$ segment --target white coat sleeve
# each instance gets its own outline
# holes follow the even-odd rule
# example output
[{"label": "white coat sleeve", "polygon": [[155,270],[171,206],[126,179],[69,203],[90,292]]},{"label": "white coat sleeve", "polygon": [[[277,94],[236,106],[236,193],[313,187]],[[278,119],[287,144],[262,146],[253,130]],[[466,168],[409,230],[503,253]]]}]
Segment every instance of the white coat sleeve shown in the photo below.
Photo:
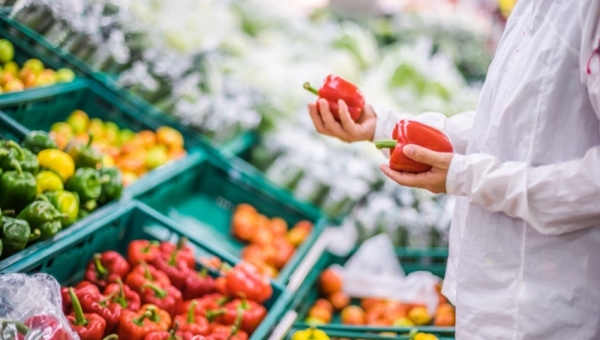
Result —
[{"label": "white coat sleeve", "polygon": [[[456,153],[463,154],[465,153],[468,140],[470,136],[470,131],[473,124],[475,113],[474,111],[462,113],[449,117],[437,112],[429,112],[414,116],[398,114],[391,110],[378,107],[374,107],[377,117],[377,122],[374,136],[374,140],[390,139],[391,135],[396,123],[401,119],[411,119],[433,127],[444,132],[451,142]],[[385,148],[384,154],[389,157],[389,151]]]},{"label": "white coat sleeve", "polygon": [[[558,235],[586,228],[600,225],[600,210],[597,205],[600,195],[600,177],[598,173],[600,166],[600,145],[589,149],[582,159],[538,167],[531,167],[525,162],[501,162],[496,158],[487,154],[455,155],[452,160],[447,179],[447,191],[452,194],[467,196],[470,202],[484,207],[491,212],[503,212],[512,217],[521,218],[541,233],[547,235]],[[596,9],[589,9],[582,16],[583,39],[580,54],[581,80],[587,85],[589,96],[596,114],[600,118],[600,56],[596,54],[589,75],[587,71],[588,60],[600,42],[600,6],[596,5]]]}]

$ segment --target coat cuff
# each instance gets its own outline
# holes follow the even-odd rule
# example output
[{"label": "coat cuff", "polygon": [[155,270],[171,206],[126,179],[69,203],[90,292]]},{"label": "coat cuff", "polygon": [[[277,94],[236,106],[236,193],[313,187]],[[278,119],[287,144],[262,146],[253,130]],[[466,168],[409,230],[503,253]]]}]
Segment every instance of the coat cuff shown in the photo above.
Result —
[{"label": "coat cuff", "polygon": [[447,174],[446,185],[446,189],[447,193],[460,196],[466,196],[465,183],[463,176],[467,161],[466,156],[458,154],[454,154]]}]

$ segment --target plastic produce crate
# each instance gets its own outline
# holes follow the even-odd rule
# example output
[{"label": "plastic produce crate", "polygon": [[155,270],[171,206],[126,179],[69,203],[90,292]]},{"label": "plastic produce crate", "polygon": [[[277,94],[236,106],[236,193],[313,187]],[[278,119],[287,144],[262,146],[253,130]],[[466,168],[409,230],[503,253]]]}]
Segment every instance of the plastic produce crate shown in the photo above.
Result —
[{"label": "plastic produce crate", "polygon": [[[347,256],[341,257],[325,251],[331,237],[327,230],[323,235],[324,242],[314,247],[303,263],[290,284],[290,289],[295,292],[290,308],[295,311],[294,316],[287,318],[288,328],[305,329],[310,327],[304,322],[309,310],[319,297],[318,281],[322,271],[334,264],[342,265],[352,256],[356,249]],[[443,278],[445,274],[448,250],[444,248],[423,249],[411,248],[396,248],[396,253],[406,274],[416,271],[428,271]],[[362,326],[351,326],[341,324],[337,313],[329,324],[320,325],[318,328],[329,331],[343,331],[364,334],[410,332],[411,328],[416,328],[420,331],[448,336],[454,336],[454,327],[421,326],[409,328]],[[281,327],[286,327],[284,320]]]},{"label": "plastic produce crate", "polygon": [[[403,333],[399,333],[391,332],[388,334],[383,335],[377,334],[365,334],[355,333],[347,331],[341,330],[325,330],[326,334],[330,337],[330,339],[366,340],[412,340],[412,337]],[[431,332],[430,334],[434,335],[440,340],[455,340],[455,337],[447,335]],[[288,340],[292,340],[295,332],[305,330],[302,328],[292,328],[286,336],[285,339]]]},{"label": "plastic produce crate", "polygon": [[230,163],[218,158],[208,157],[206,162],[202,156],[187,159],[184,167],[173,173],[160,184],[141,192],[136,193],[138,199],[184,226],[193,238],[216,244],[229,254],[238,257],[245,244],[233,238],[230,232],[231,217],[235,206],[241,203],[250,203],[261,213],[269,217],[281,217],[291,226],[301,220],[309,220],[314,223],[313,230],[306,240],[300,245],[292,258],[280,272],[277,281],[281,283],[286,283],[319,236],[325,227],[325,221],[321,220],[319,214],[312,211],[307,211],[295,201],[279,196],[279,190],[260,182],[257,178],[240,171],[235,166],[235,162]]},{"label": "plastic produce crate", "polygon": [[227,158],[243,153],[250,149],[256,142],[256,135],[250,132],[239,135],[227,142],[220,145],[203,136],[192,128],[181,123],[175,118],[163,112],[140,97],[129,92],[116,82],[114,77],[97,71],[80,59],[48,42],[44,37],[28,27],[9,17],[10,10],[0,10],[0,38],[9,39],[15,46],[15,50],[26,51],[27,58],[34,57],[43,61],[45,65],[56,67],[69,67],[79,76],[91,78],[102,87],[111,91],[122,100],[128,101],[138,106],[146,115],[162,121],[167,125],[174,127],[188,137],[198,142],[210,153]]},{"label": "plastic produce crate", "polygon": [[[99,219],[83,230],[48,246],[40,250],[33,256],[20,262],[9,268],[6,272],[15,272],[34,273],[41,272],[51,274],[63,285],[72,285],[82,279],[86,265],[95,253],[113,250],[125,255],[130,241],[138,239],[144,239],[177,242],[182,235],[190,239],[188,245],[193,248],[197,256],[217,256],[230,265],[235,265],[235,259],[212,246],[207,242],[202,242],[191,239],[185,230],[174,224],[163,216],[142,203],[131,201]],[[266,339],[272,328],[285,310],[291,296],[282,286],[276,283],[272,283],[273,295],[264,305],[268,310],[268,314],[250,338],[256,340]],[[217,274],[210,272],[213,276]]]}]

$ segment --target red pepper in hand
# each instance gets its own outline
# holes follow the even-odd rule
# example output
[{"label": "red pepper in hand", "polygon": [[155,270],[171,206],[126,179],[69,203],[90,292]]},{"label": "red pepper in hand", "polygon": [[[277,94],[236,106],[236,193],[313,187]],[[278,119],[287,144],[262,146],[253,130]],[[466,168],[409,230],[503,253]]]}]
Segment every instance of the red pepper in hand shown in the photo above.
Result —
[{"label": "red pepper in hand", "polygon": [[67,318],[72,327],[77,333],[82,340],[102,340],[104,336],[106,325],[106,321],[96,313],[88,313],[84,314],[82,307],[75,293],[73,288],[69,288],[69,292],[73,306],[74,315],[68,315]]},{"label": "red pepper in hand", "polygon": [[237,299],[225,305],[226,312],[220,319],[223,324],[228,325],[235,325],[236,321],[239,316],[239,312],[243,314],[239,328],[251,335],[257,327],[258,327],[265,317],[267,313],[267,311],[265,307],[253,301],[241,299]]},{"label": "red pepper in hand", "polygon": [[125,309],[133,311],[138,311],[141,305],[141,299],[139,295],[128,286],[124,285],[121,279],[117,279],[117,283],[113,283],[108,285],[104,291],[104,295],[109,296],[113,295],[112,301],[120,305],[122,309]]},{"label": "red pepper in hand", "polygon": [[177,251],[174,251],[167,260],[163,257],[158,257],[153,263],[154,267],[163,272],[168,276],[170,281],[173,286],[180,290],[186,287],[185,286],[187,277],[190,275],[190,270],[187,263],[183,260],[177,260]]},{"label": "red pepper in hand", "polygon": [[105,329],[105,336],[114,332],[119,323],[122,311],[122,307],[118,304],[112,302],[112,299],[116,293],[111,296],[105,297],[99,294],[84,294],[79,298],[82,308],[85,313],[92,313],[98,315],[106,321]]},{"label": "red pepper in hand", "polygon": [[152,266],[143,262],[134,267],[132,271],[127,275],[125,283],[133,290],[139,294],[143,293],[142,292],[141,286],[147,283],[152,283],[162,288],[165,288],[171,285],[170,280],[166,274]]},{"label": "red pepper in hand", "polygon": [[114,251],[107,251],[101,254],[95,254],[93,258],[88,265],[85,274],[85,279],[96,285],[102,290],[110,283],[114,282],[118,278],[123,279],[130,270],[131,268],[127,261],[118,253]]},{"label": "red pepper in hand", "polygon": [[117,333],[119,339],[134,340],[144,340],[145,336],[149,333],[157,331],[167,331],[171,323],[171,319],[168,313],[159,309],[155,306],[151,305],[144,305],[138,312],[124,311],[121,317]]},{"label": "red pepper in hand", "polygon": [[153,304],[165,311],[172,317],[176,315],[178,310],[183,302],[181,292],[173,286],[169,286],[164,289],[152,283],[147,283],[142,286],[142,293],[141,298],[143,303],[148,304]]},{"label": "red pepper in hand", "polygon": [[196,301],[192,301],[186,314],[180,314],[175,317],[175,323],[178,325],[180,330],[185,332],[189,332],[195,335],[209,335],[209,322],[204,316],[200,315],[196,315],[195,311],[197,303]]},{"label": "red pepper in hand", "polygon": [[150,263],[154,261],[155,259],[161,255],[158,241],[139,240],[135,240],[130,243],[128,247],[128,251],[127,255],[129,263],[133,266],[137,265],[142,262]]},{"label": "red pepper in hand", "polygon": [[162,256],[167,259],[171,257],[174,252],[177,252],[176,257],[177,261],[181,260],[185,262],[189,268],[194,268],[196,265],[195,255],[193,249],[186,245],[187,241],[188,241],[186,237],[181,237],[176,245],[166,241],[160,243],[160,249]]},{"label": "red pepper in hand", "polygon": [[[83,294],[88,294],[88,293],[100,295],[100,292],[97,286],[88,281],[82,281],[74,287],[75,294],[79,297]],[[61,287],[62,306],[63,312],[66,316],[71,313],[72,303],[69,292],[69,287]]]},{"label": "red pepper in hand", "polygon": [[182,292],[184,300],[188,300],[201,297],[216,292],[216,287],[215,280],[208,274],[208,270],[205,268],[199,272],[195,272],[191,271],[186,278],[185,287]]},{"label": "red pepper in hand", "polygon": [[231,295],[248,299],[258,303],[262,303],[270,298],[273,291],[269,279],[258,271],[254,266],[248,263],[242,262],[234,267],[233,269],[226,274],[226,286]]},{"label": "red pepper in hand", "polygon": [[346,104],[351,117],[353,121],[358,121],[365,106],[365,99],[361,91],[354,85],[338,76],[330,75],[326,77],[323,86],[318,90],[312,88],[308,82],[303,85],[305,89],[319,96],[319,98],[327,100],[331,113],[338,122],[340,120],[339,113],[339,108],[338,101],[343,100]]},{"label": "red pepper in hand", "polygon": [[429,165],[414,161],[405,155],[403,151],[404,146],[410,144],[418,145],[437,152],[453,152],[453,148],[451,143],[447,137],[440,131],[434,128],[416,121],[402,119],[397,123],[392,133],[393,140],[384,140],[376,141],[375,144],[378,149],[386,148],[390,148],[390,158],[389,165],[392,170],[411,173],[418,173],[430,171],[432,167]]}]

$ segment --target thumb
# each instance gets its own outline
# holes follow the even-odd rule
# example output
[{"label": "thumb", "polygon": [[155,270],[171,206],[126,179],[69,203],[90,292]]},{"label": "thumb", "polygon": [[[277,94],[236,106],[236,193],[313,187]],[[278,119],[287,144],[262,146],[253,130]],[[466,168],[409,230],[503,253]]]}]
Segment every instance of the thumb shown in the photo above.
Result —
[{"label": "thumb", "polygon": [[403,152],[406,156],[415,161],[423,163],[438,168],[447,169],[449,166],[449,162],[453,155],[449,154],[433,151],[423,147],[416,145],[405,145],[403,148]]}]

